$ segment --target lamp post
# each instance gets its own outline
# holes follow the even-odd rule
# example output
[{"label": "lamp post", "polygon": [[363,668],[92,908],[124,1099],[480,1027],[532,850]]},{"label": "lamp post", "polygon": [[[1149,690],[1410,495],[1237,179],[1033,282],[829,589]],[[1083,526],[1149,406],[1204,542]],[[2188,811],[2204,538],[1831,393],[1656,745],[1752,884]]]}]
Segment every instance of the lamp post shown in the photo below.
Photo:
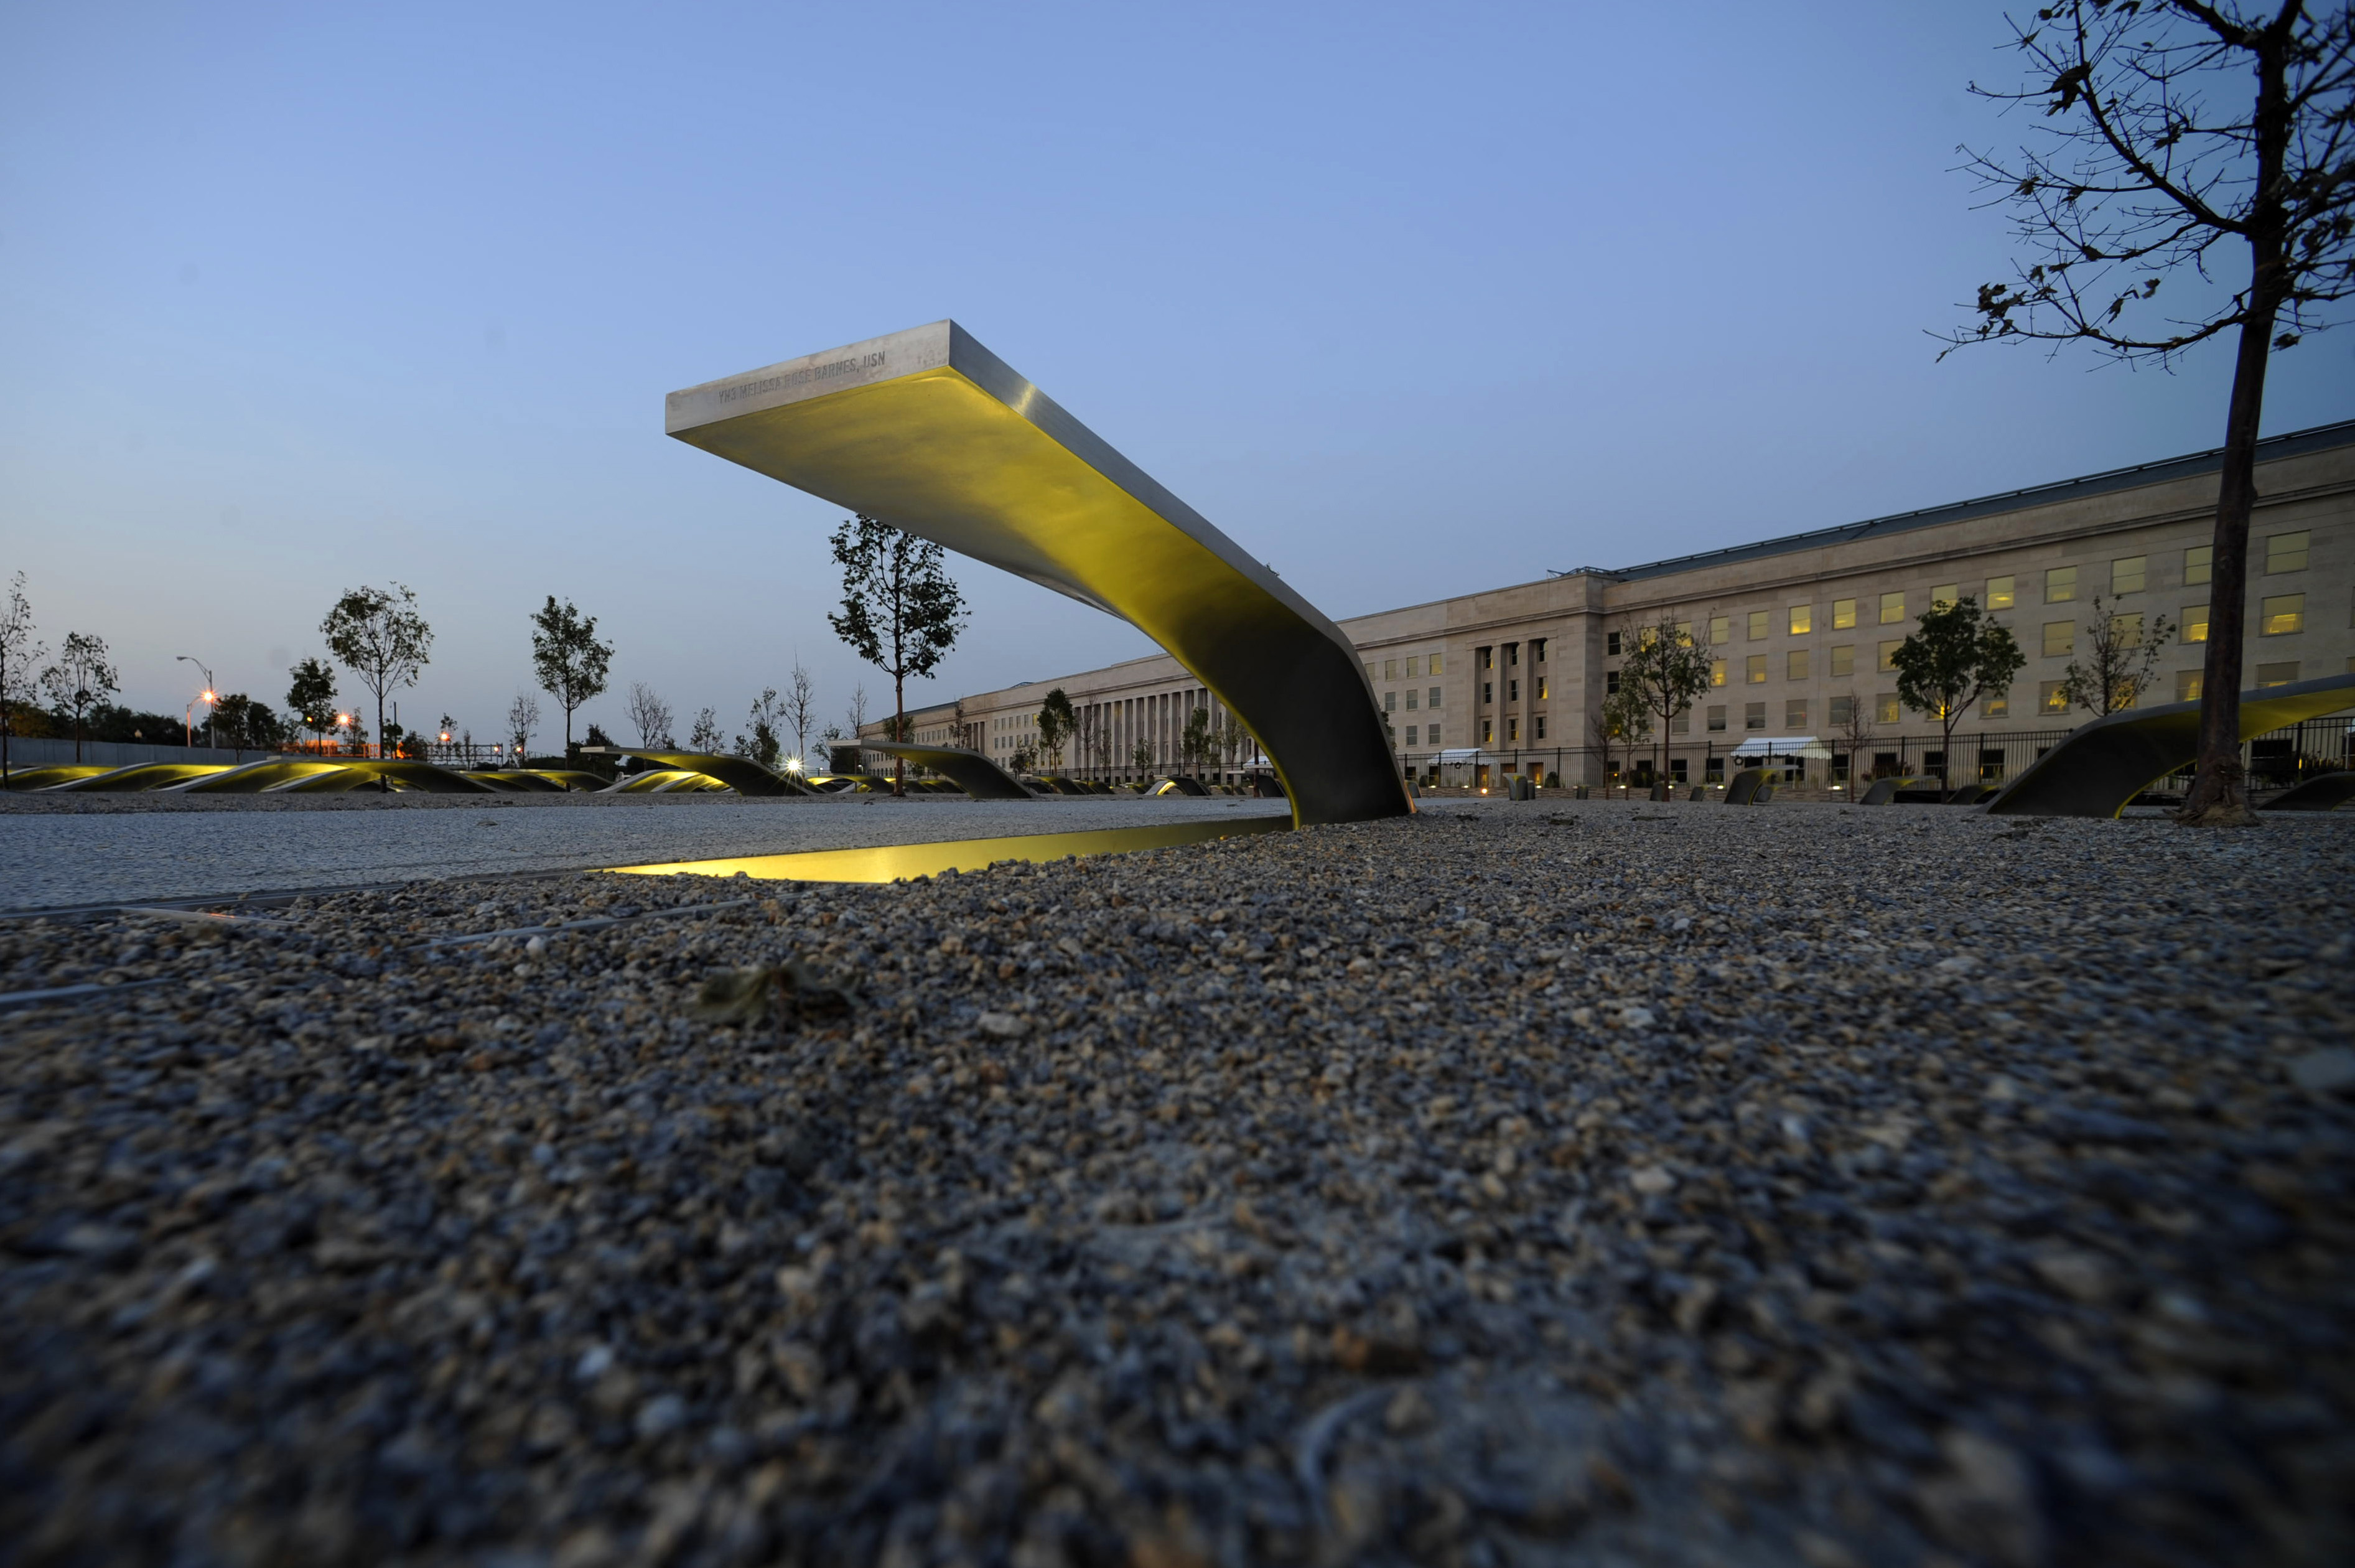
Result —
[{"label": "lamp post", "polygon": [[[199,699],[208,704],[208,744],[211,745],[213,738],[211,731],[213,705],[217,702],[215,679],[209,668],[201,661],[191,656],[176,656],[176,662],[188,662],[197,667],[203,675],[205,688]],[[184,711],[185,738],[189,746],[193,746],[192,725],[193,700]]]}]

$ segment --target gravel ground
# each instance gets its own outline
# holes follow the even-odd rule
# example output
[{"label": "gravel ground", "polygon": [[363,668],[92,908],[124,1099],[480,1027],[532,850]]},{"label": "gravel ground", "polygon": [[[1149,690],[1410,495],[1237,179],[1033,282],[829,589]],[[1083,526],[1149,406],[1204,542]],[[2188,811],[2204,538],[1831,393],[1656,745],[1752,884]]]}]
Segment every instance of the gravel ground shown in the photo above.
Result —
[{"label": "gravel ground", "polygon": [[[1923,808],[1478,805],[1405,820],[870,889],[582,876],[333,896],[251,927],[148,921],[0,926],[5,986],[172,976],[98,1006],[0,1015],[0,1557],[26,1563],[2346,1563],[2354,1546],[2353,822],[2331,817],[2215,836],[2139,823],[2018,823]],[[794,991],[763,1021],[697,1019],[711,975],[792,960]],[[434,936],[701,902],[733,907],[429,952]]]},{"label": "gravel ground", "polygon": [[0,876],[0,910],[51,909],[72,905],[404,881],[487,872],[537,871],[1160,823],[1188,816],[1282,813],[1283,803],[1244,799],[1080,798],[993,803],[943,796],[761,799],[717,795],[637,797],[567,795],[481,797],[355,794],[324,797],[0,795],[0,833],[9,851]]}]

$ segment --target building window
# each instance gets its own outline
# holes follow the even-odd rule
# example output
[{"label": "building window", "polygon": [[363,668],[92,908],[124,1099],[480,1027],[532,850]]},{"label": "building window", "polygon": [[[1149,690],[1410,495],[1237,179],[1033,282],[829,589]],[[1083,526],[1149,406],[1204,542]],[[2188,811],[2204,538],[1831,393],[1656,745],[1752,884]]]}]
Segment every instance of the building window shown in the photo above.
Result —
[{"label": "building window", "polygon": [[1620,656],[1623,651],[1623,634],[1618,631],[1606,632],[1606,655],[1612,656]]},{"label": "building window", "polygon": [[1891,672],[1894,670],[1893,657],[1902,645],[1902,641],[1883,641],[1879,644],[1877,655],[1877,670],[1883,672]]},{"label": "building window", "polygon": [[1536,678],[1536,700],[1549,700],[1550,691],[1550,682],[1547,677],[1540,676]]},{"label": "building window", "polygon": [[1747,640],[1762,640],[1768,635],[1768,613],[1763,610],[1749,612],[1746,618]]},{"label": "building window", "polygon": [[2063,682],[2048,681],[2040,684],[2039,708],[2041,713],[2049,715],[2065,714],[2070,707]]},{"label": "building window", "polygon": [[1726,731],[1728,709],[1723,705],[1713,705],[1707,708],[1705,720],[1706,730],[1714,732]]},{"label": "building window", "polygon": [[2145,585],[2147,559],[2144,555],[2114,560],[2111,564],[2111,592],[2113,596],[2143,592]]},{"label": "building window", "polygon": [[2114,615],[2110,618],[2114,642],[2120,647],[2131,648],[2140,646],[2144,617],[2141,612]]},{"label": "building window", "polygon": [[1481,738],[1483,745],[1494,742],[1494,725],[1493,720],[1485,719],[1481,720]]},{"label": "building window", "polygon": [[1694,639],[1693,635],[1694,627],[1691,622],[1677,622],[1674,626],[1674,634],[1679,645],[1689,646],[1693,645]]},{"label": "building window", "polygon": [[1407,688],[1404,693],[1404,706],[1407,711],[1415,711],[1418,706],[1419,693],[1417,689],[1412,688]]},{"label": "building window", "polygon": [[[1683,709],[1671,716],[1669,726],[1670,733],[1676,735],[1685,735],[1689,733],[1689,709]],[[1544,738],[1541,726],[1539,734],[1540,739]]]},{"label": "building window", "polygon": [[1547,639],[1533,639],[1530,644],[1532,663],[1544,663],[1546,658]]},{"label": "building window", "polygon": [[1409,656],[1405,661],[1405,676],[1409,678],[1414,678],[1422,674],[1420,656]]},{"label": "building window", "polygon": [[1767,680],[1766,656],[1763,655],[1753,655],[1746,657],[1746,682],[1750,684],[1763,684]]},{"label": "building window", "polygon": [[2073,566],[2049,568],[2045,573],[2044,602],[2048,603],[2070,602],[2076,598],[2077,568]]},{"label": "building window", "polygon": [[1900,718],[1900,700],[1896,693],[1881,693],[1877,695],[1875,701],[1877,721],[1882,723],[1897,723]]},{"label": "building window", "polygon": [[1363,667],[1368,679],[1370,685],[1376,678],[1375,671],[1376,666],[1370,661],[1366,661]]},{"label": "building window", "polygon": [[1408,725],[1405,731],[1405,743],[1411,747],[1418,744],[1418,727],[1413,725]]},{"label": "building window", "polygon": [[1518,682],[1517,677],[1508,679],[1508,701],[1516,702],[1519,699]]},{"label": "building window", "polygon": [[1881,594],[1879,602],[1879,622],[1882,624],[1902,624],[1905,619],[1905,603],[1903,592]]},{"label": "building window", "polygon": [[2208,640],[2209,616],[2209,604],[2202,604],[2184,606],[2181,623],[2181,636],[2185,643],[2203,643]]},{"label": "building window", "polygon": [[1934,587],[1931,592],[1932,609],[1950,608],[1959,601],[1959,585],[1951,583]]},{"label": "building window", "polygon": [[1388,713],[1396,711],[1396,691],[1386,691],[1383,695],[1383,712]]},{"label": "building window", "polygon": [[1387,681],[1398,679],[1398,661],[1394,659],[1385,659],[1383,668],[1383,679]]},{"label": "building window", "polygon": [[2197,669],[2179,671],[2176,677],[2176,698],[2178,701],[2198,700],[2201,696],[2204,671]]},{"label": "building window", "polygon": [[1853,718],[1855,699],[1850,695],[1833,696],[1829,700],[1828,721],[1836,729],[1848,725]]},{"label": "building window", "polygon": [[1981,716],[1985,719],[2008,717],[2009,712],[2009,688],[2001,691],[1989,691],[1983,696]]},{"label": "building window", "polygon": [[1804,731],[1807,723],[1808,701],[1804,699],[1785,699],[1785,729],[1794,734]]},{"label": "building window", "polygon": [[1442,705],[1442,688],[1433,686],[1428,688],[1426,694],[1426,707],[1434,709]]},{"label": "building window", "polygon": [[1712,645],[1722,645],[1730,640],[1730,618],[1725,616],[1712,616],[1710,621],[1710,639]]},{"label": "building window", "polygon": [[1428,726],[1426,733],[1426,743],[1433,747],[1440,746],[1442,739],[1442,731],[1441,726],[1435,724]]},{"label": "building window", "polygon": [[1809,650],[1791,650],[1786,656],[1786,678],[1795,681],[1809,679]]},{"label": "building window", "polygon": [[1762,701],[1745,704],[1745,731],[1763,731],[1766,726],[1766,704]]},{"label": "building window", "polygon": [[1518,667],[1519,663],[1519,644],[1515,643],[1506,645],[1507,663],[1509,667]]},{"label": "building window", "polygon": [[1547,722],[1545,715],[1537,715],[1534,719],[1534,738],[1541,741],[1547,738]]},{"label": "building window", "polygon": [[1810,634],[1812,630],[1812,605],[1792,605],[1788,611],[1788,631],[1790,635],[1802,635]]},{"label": "building window", "polygon": [[2261,602],[2261,635],[2272,636],[2302,633],[2304,593],[2264,597]]},{"label": "building window", "polygon": [[2212,555],[2212,545],[2188,547],[2184,552],[2183,583],[2187,586],[2203,584],[2211,581]]},{"label": "building window", "polygon": [[2306,530],[2269,536],[2267,541],[2265,571],[2269,574],[2304,571],[2307,563],[2309,532]]},{"label": "building window", "polygon": [[1727,661],[1721,657],[1710,661],[1710,685],[1714,688],[1721,688],[1726,684],[1727,675]]},{"label": "building window", "polygon": [[2041,653],[2046,657],[2066,656],[2073,652],[2073,639],[2074,623],[2068,621],[2045,622],[2042,630]]},{"label": "building window", "polygon": [[[1492,704],[1494,700],[1494,682],[1483,680],[1480,684],[1480,700],[1483,705]],[[1615,691],[1617,677],[1615,671],[1609,677],[1611,689]]]},{"label": "building window", "polygon": [[1987,607],[1989,611],[2012,608],[2016,601],[2016,584],[2014,576],[2007,575],[1989,578],[1987,587]]},{"label": "building window", "polygon": [[2260,664],[2257,667],[2256,686],[2261,688],[2295,683],[2299,679],[2300,664],[2296,661]]},{"label": "building window", "polygon": [[1829,648],[1829,675],[1834,677],[1841,677],[1852,675],[1854,648],[1852,645],[1839,645]]},{"label": "building window", "polygon": [[1832,607],[1832,629],[1852,629],[1857,624],[1857,600],[1853,598],[1834,600]]},{"label": "building window", "polygon": [[1606,694],[1615,694],[1620,690],[1621,681],[1620,671],[1608,671],[1606,675]]},{"label": "building window", "polygon": [[1519,720],[1518,716],[1508,718],[1508,738],[1509,742],[1518,744],[1520,739]]}]

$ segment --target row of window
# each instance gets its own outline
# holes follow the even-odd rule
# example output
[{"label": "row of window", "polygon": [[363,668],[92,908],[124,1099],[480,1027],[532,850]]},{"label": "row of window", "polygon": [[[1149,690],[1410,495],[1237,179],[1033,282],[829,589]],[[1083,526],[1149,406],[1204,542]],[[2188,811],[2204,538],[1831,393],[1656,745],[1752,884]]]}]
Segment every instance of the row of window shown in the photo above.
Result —
[{"label": "row of window", "polygon": [[[1430,708],[1434,709],[1443,706],[1441,687],[1433,686],[1423,690],[1410,687],[1404,690],[1404,708],[1406,711],[1416,711],[1420,699]],[[1398,711],[1399,691],[1390,690],[1382,694],[1382,709],[1385,713]]]},{"label": "row of window", "polygon": [[[1403,658],[1388,658],[1381,661],[1380,680],[1395,681],[1401,677],[1401,664],[1404,677],[1411,679],[1425,675],[1437,676],[1444,674],[1443,653],[1434,652],[1423,656],[1409,656]],[[1370,682],[1376,679],[1376,665],[1368,660],[1363,667]]]}]

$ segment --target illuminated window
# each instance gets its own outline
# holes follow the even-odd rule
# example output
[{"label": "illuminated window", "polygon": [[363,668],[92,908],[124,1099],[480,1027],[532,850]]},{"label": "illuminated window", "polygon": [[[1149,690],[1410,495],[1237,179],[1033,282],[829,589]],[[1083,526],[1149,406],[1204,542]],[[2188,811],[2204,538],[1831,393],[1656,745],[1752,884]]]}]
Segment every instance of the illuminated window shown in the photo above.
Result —
[{"label": "illuminated window", "polygon": [[1706,713],[1706,729],[1710,731],[1725,731],[1727,728],[1727,720],[1728,709],[1723,704],[1708,707]]},{"label": "illuminated window", "polygon": [[2065,689],[2065,682],[2048,681],[2040,684],[2039,711],[2048,715],[2067,713],[2070,706]]},{"label": "illuminated window", "polygon": [[2114,643],[2120,647],[2137,647],[2141,644],[2144,615],[2139,612],[2111,616],[2111,623]]},{"label": "illuminated window", "polygon": [[2267,574],[2304,571],[2307,563],[2309,534],[2306,529],[2294,532],[2274,535],[2267,538],[2266,570]]},{"label": "illuminated window", "polygon": [[2144,555],[2114,560],[2111,564],[2111,594],[2115,595],[2143,592],[2145,585],[2147,559]]},{"label": "illuminated window", "polygon": [[1710,661],[1710,687],[1721,687],[1726,684],[1727,675],[1727,660],[1721,658]]},{"label": "illuminated window", "polygon": [[1894,723],[1899,721],[1901,709],[1900,699],[1896,693],[1881,693],[1877,695],[1875,701],[1877,721],[1882,723]]},{"label": "illuminated window", "polygon": [[2044,601],[2049,603],[2073,601],[2076,596],[2077,568],[2073,566],[2048,569],[2045,573]]},{"label": "illuminated window", "polygon": [[2256,686],[2261,688],[2296,683],[2299,677],[2300,664],[2296,660],[2285,662],[2261,664],[2257,667]]},{"label": "illuminated window", "polygon": [[1934,587],[1930,592],[1933,609],[1948,608],[1959,601],[1959,585],[1951,583]]},{"label": "illuminated window", "polygon": [[1835,696],[1829,699],[1828,722],[1836,729],[1848,725],[1852,720],[1855,699],[1851,695]]},{"label": "illuminated window", "polygon": [[2179,671],[2176,677],[2176,699],[2179,701],[2196,700],[2200,699],[2204,671],[2194,669]]},{"label": "illuminated window", "polygon": [[2209,616],[2209,604],[2201,604],[2184,606],[2181,624],[2181,636],[2185,643],[2203,643],[2208,640]]},{"label": "illuminated window", "polygon": [[1678,622],[1674,624],[1673,631],[1678,645],[1688,646],[1692,645],[1694,639],[1694,624],[1690,622]]},{"label": "illuminated window", "polygon": [[2186,586],[2203,584],[2211,581],[2212,546],[2202,545],[2187,548],[2184,552],[2184,568],[2183,581]]},{"label": "illuminated window", "polygon": [[1443,656],[1437,652],[1429,656],[1427,674],[1436,676],[1443,674]]},{"label": "illuminated window", "polygon": [[1537,678],[1536,687],[1536,697],[1538,700],[1545,700],[1549,699],[1550,693],[1550,682],[1548,677],[1541,676]]},{"label": "illuminated window", "polygon": [[2298,634],[2303,630],[2304,593],[2264,597],[2261,602],[2261,635],[2271,636]]},{"label": "illuminated window", "polygon": [[1902,624],[1905,618],[1905,600],[1902,592],[1881,594],[1879,603],[1879,622],[1882,624]]},{"label": "illuminated window", "polygon": [[1987,592],[1987,608],[1990,610],[2008,609],[2014,607],[2016,600],[2016,584],[2014,576],[2006,575],[1988,579]]},{"label": "illuminated window", "polygon": [[1835,678],[1852,675],[1854,648],[1852,645],[1839,645],[1829,648],[1829,675]]},{"label": "illuminated window", "polygon": [[1785,699],[1785,728],[1795,733],[1804,731],[1807,721],[1808,701],[1804,699]]},{"label": "illuminated window", "polygon": [[1508,719],[1508,742],[1517,744],[1520,739],[1519,719],[1516,716]]},{"label": "illuminated window", "polygon": [[[1492,647],[1484,646],[1476,650],[1478,667],[1485,670],[1494,668],[1494,652]],[[1611,651],[1617,652],[1615,645]]]},{"label": "illuminated window", "polygon": [[2045,657],[2065,656],[2073,652],[2073,639],[2074,623],[2067,621],[2045,622],[2042,630],[2041,652]]},{"label": "illuminated window", "polygon": [[1852,629],[1857,624],[1857,600],[1853,598],[1834,600],[1832,607],[1832,629]]},{"label": "illuminated window", "polygon": [[1768,613],[1763,610],[1749,612],[1747,615],[1747,635],[1749,640],[1761,640],[1768,635]]},{"label": "illuminated window", "polygon": [[2009,712],[2009,688],[2001,691],[1990,691],[1983,694],[1981,716],[1989,719],[2006,717]]},{"label": "illuminated window", "polygon": [[1793,635],[1809,635],[1812,629],[1812,605],[1793,605],[1788,608],[1788,633]]},{"label": "illuminated window", "polygon": [[1725,616],[1712,616],[1710,621],[1710,640],[1713,645],[1721,645],[1730,640],[1730,618]]},{"label": "illuminated window", "polygon": [[1807,650],[1792,650],[1786,656],[1786,679],[1794,681],[1809,679],[1809,654]]},{"label": "illuminated window", "polygon": [[1895,670],[1893,661],[1895,654],[1902,645],[1902,641],[1884,641],[1879,644],[1877,669],[1882,672],[1890,672]]},{"label": "illuminated window", "polygon": [[1763,731],[1766,727],[1766,704],[1762,701],[1745,704],[1745,731]]},{"label": "illuminated window", "polygon": [[1382,678],[1387,681],[1398,679],[1398,661],[1394,659],[1384,660]]},{"label": "illuminated window", "polygon": [[1766,657],[1763,655],[1752,655],[1746,658],[1746,682],[1750,684],[1763,684],[1767,680]]},{"label": "illuminated window", "polygon": [[1484,745],[1493,743],[1494,738],[1494,720],[1485,719],[1481,721],[1481,741]]}]

